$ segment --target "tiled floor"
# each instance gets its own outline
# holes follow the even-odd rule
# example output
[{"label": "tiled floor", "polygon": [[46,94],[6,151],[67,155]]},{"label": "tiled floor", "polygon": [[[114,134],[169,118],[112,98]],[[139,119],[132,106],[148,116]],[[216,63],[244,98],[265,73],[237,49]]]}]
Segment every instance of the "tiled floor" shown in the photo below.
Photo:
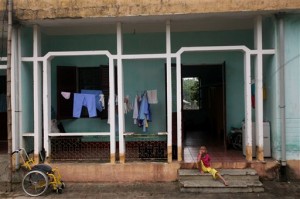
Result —
[{"label": "tiled floor", "polygon": [[197,160],[197,156],[200,146],[204,145],[207,147],[209,155],[211,156],[212,162],[243,162],[245,161],[245,157],[243,156],[242,151],[236,150],[230,149],[232,150],[226,150],[223,143],[218,143],[211,140],[209,135],[205,132],[196,131],[192,131],[190,132],[186,132],[185,136],[184,145],[184,162],[189,163],[196,162]]}]

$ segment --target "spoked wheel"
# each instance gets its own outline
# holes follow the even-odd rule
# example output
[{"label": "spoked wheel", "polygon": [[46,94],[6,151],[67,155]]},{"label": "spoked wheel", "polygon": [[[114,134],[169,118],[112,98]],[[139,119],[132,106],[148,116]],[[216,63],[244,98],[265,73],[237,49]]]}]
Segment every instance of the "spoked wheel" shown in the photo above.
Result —
[{"label": "spoked wheel", "polygon": [[22,186],[23,190],[27,195],[32,196],[37,196],[41,195],[47,190],[48,186],[48,179],[47,175],[42,172],[38,170],[32,170],[25,175],[22,182]]},{"label": "spoked wheel", "polygon": [[62,192],[62,188],[58,188],[57,190],[56,188],[56,193],[58,194],[62,194],[63,190]]},{"label": "spoked wheel", "polygon": [[66,186],[64,182],[62,180],[61,183],[61,188],[64,189],[66,188]]}]

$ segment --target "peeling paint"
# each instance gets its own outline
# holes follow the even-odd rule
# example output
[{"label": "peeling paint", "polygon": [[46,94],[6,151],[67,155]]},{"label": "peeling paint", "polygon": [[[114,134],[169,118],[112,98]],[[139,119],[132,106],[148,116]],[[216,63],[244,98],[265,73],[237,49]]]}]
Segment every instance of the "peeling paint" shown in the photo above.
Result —
[{"label": "peeling paint", "polygon": [[178,161],[182,161],[182,147],[178,147],[177,152],[178,150]]},{"label": "peeling paint", "polygon": [[124,153],[120,153],[120,163],[125,163],[125,154]]},{"label": "peeling paint", "polygon": [[[54,0],[50,1],[50,0],[19,0],[14,2],[14,10],[15,18],[21,20],[35,20],[61,18],[74,18],[97,17],[136,16],[162,15],[179,14],[215,13],[246,11],[252,12],[266,10],[264,11],[281,10],[292,10],[300,8],[300,1],[296,0],[287,0],[283,1],[273,0],[265,0],[261,1],[253,0],[225,0],[221,1],[217,0],[174,0],[170,1],[162,0],[145,0],[141,1],[131,0],[105,0],[101,1],[87,0],[62,0],[58,1]],[[0,10],[5,10],[5,0],[0,0]]]},{"label": "peeling paint", "polygon": [[110,156],[110,162],[113,164],[115,164],[115,158],[116,160],[115,155],[115,153],[111,153]]},{"label": "peeling paint", "polygon": [[40,163],[40,161],[39,154],[34,154],[34,158],[33,158],[35,163]]},{"label": "peeling paint", "polygon": [[264,151],[263,147],[256,147],[256,157],[258,161],[264,161]]},{"label": "peeling paint", "polygon": [[246,160],[248,161],[252,161],[252,146],[246,146]]},{"label": "peeling paint", "polygon": [[168,163],[171,163],[172,161],[172,146],[168,146],[167,152],[168,156]]}]

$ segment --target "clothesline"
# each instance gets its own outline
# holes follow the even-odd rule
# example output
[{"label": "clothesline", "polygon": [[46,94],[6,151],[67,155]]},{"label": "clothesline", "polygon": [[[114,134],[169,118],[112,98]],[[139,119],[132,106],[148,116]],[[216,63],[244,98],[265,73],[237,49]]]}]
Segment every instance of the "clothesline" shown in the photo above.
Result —
[{"label": "clothesline", "polygon": [[[131,103],[129,95],[125,95],[123,103],[124,103],[124,114],[126,114],[133,110],[133,122],[140,127],[143,127],[143,131],[146,132],[146,131],[149,126],[149,122],[150,122],[152,118],[151,117],[150,104],[156,104],[158,103],[157,96],[157,90],[146,90],[142,92],[139,93],[142,93],[141,96],[137,93],[134,99],[133,105],[132,103]],[[109,115],[107,123],[110,123],[110,117]],[[118,104],[117,97],[116,98],[116,105]],[[108,111],[109,113],[109,109],[110,105],[108,105]]]},{"label": "clothesline", "polygon": [[105,98],[103,93],[102,90],[92,90],[82,89],[80,93],[73,93],[64,91],[60,92],[64,99],[68,100],[71,98],[71,94],[75,95],[74,96],[73,101],[73,117],[76,118],[80,118],[82,109],[83,106],[87,108],[89,116],[90,117],[96,117],[97,115],[97,110],[100,112],[104,110],[105,108]]}]

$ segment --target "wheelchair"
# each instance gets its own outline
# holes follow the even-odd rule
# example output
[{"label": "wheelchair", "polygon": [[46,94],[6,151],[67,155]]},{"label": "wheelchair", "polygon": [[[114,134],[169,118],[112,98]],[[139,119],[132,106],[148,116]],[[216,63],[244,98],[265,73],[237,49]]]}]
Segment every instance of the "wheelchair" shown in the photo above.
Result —
[{"label": "wheelchair", "polygon": [[25,149],[20,149],[13,152],[12,155],[16,153],[18,153],[21,158],[23,162],[21,166],[27,170],[28,171],[24,176],[22,180],[22,188],[25,193],[30,196],[39,196],[43,194],[50,187],[57,193],[61,194],[63,189],[65,188],[65,183],[62,181],[60,173],[58,169],[53,169],[50,165],[44,164],[38,164],[34,165],[34,161],[32,157],[31,159]]}]

